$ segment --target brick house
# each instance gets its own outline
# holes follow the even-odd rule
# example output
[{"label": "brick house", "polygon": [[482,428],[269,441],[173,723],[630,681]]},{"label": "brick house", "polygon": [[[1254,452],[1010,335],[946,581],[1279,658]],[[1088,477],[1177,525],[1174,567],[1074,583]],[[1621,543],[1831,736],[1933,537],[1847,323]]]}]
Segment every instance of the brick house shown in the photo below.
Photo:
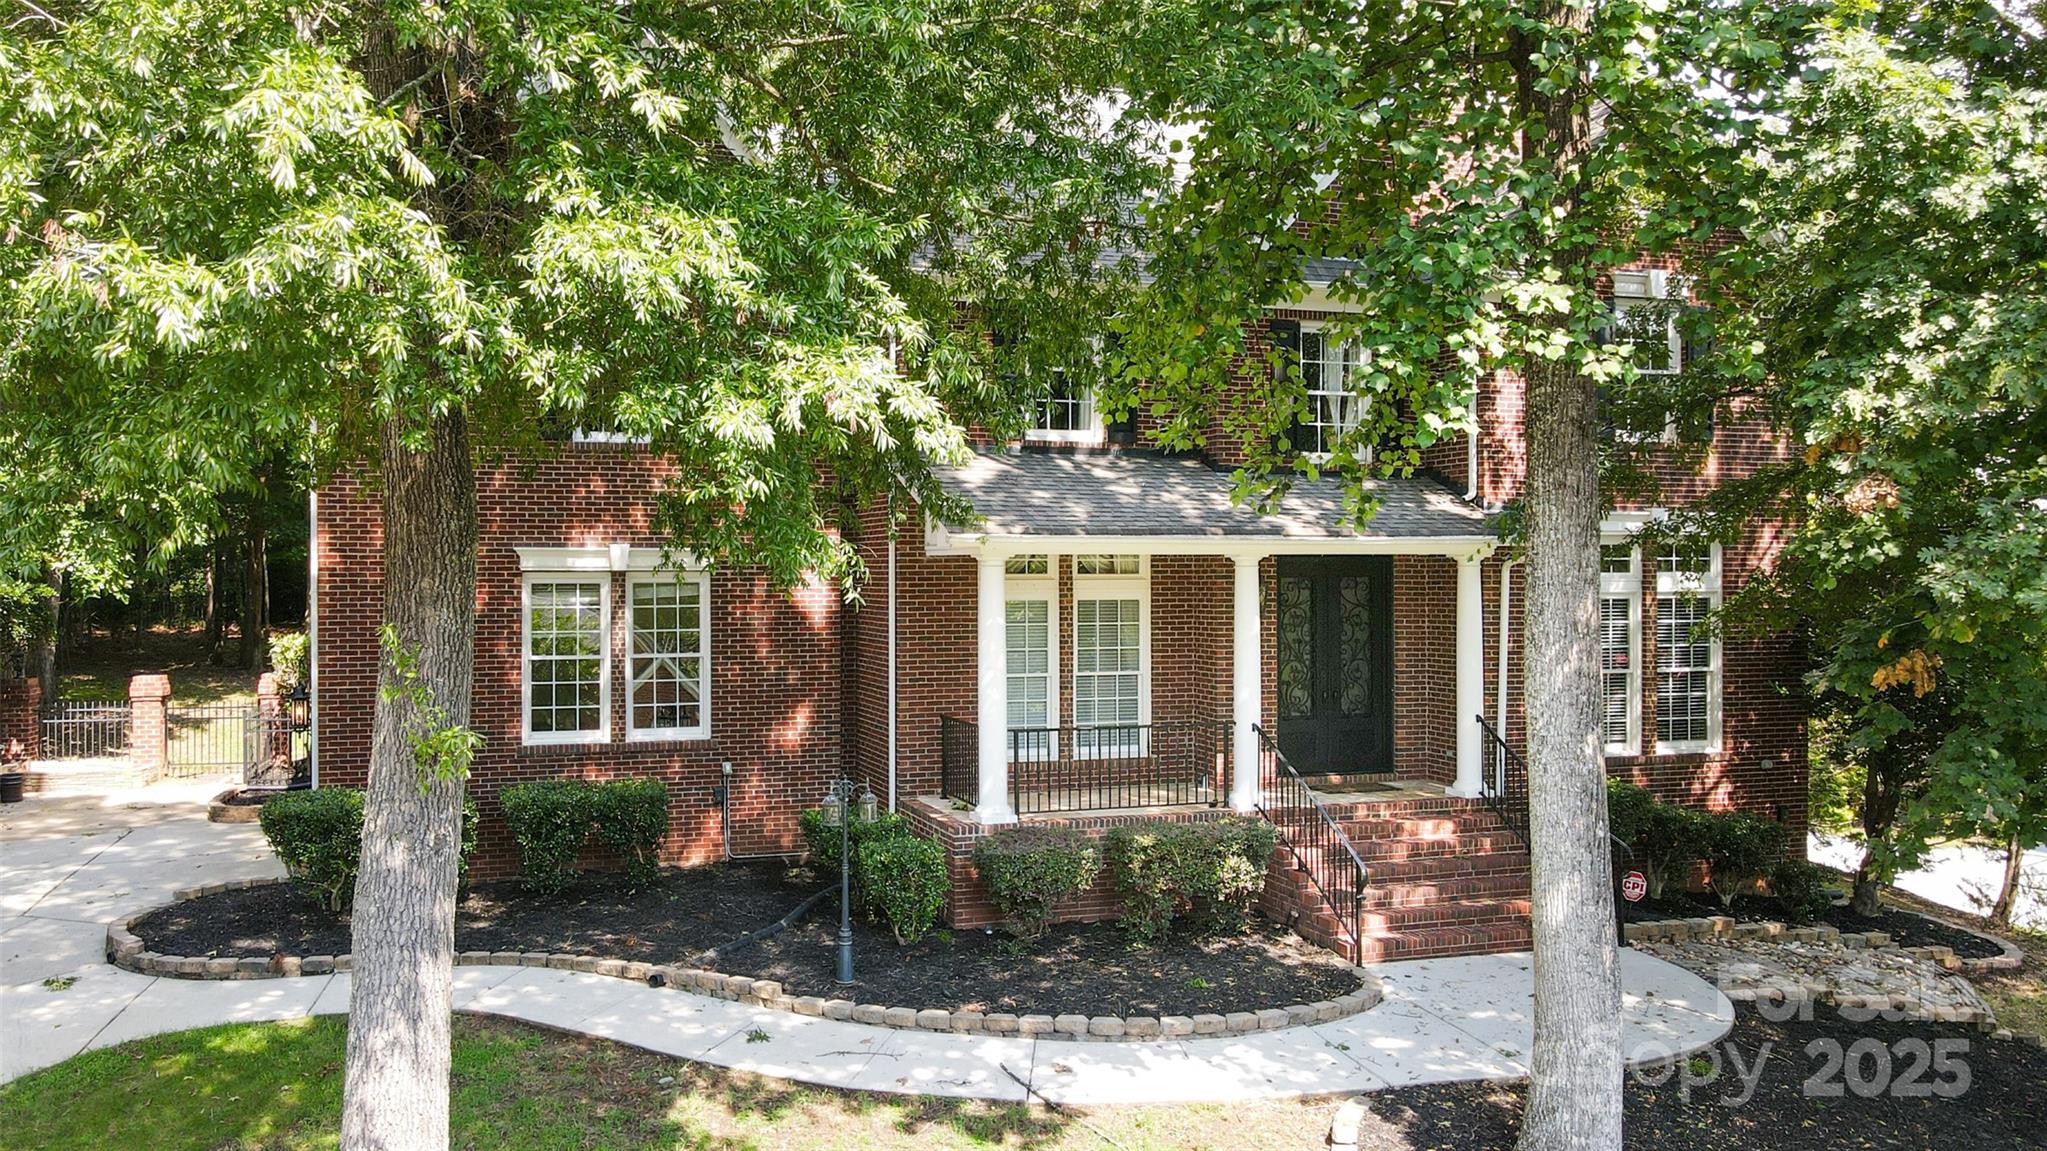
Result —
[{"label": "brick house", "polygon": [[[669,859],[680,864],[798,850],[796,816],[847,773],[949,847],[956,928],[994,921],[971,867],[972,844],[991,829],[1027,820],[1102,829],[1137,818],[1205,819],[1230,810],[1263,812],[1288,835],[1264,905],[1318,940],[1368,960],[1527,946],[1519,635],[1514,577],[1488,515],[1522,486],[1521,381],[1497,371],[1480,388],[1475,434],[1431,450],[1425,475],[1373,483],[1381,510],[1362,532],[1346,527],[1339,482],[1303,479],[1270,516],[1231,504],[1229,468],[1242,459],[1219,417],[1200,458],[1140,451],[1145,427],[1107,429],[1087,396],[1054,392],[1021,444],[990,444],[943,480],[981,513],[973,525],[940,524],[910,509],[858,508],[853,533],[874,577],[857,609],[829,585],[776,591],[759,571],[665,555],[649,514],[665,466],[633,444],[586,442],[480,470],[475,725],[486,739],[471,780],[485,817],[479,872],[509,871],[515,848],[493,816],[499,788],[529,778],[655,775],[670,785]],[[1676,800],[1776,817],[1804,844],[1806,748],[1797,651],[1788,639],[1703,638],[1690,625],[1771,559],[1778,526],[1761,522],[1704,553],[1644,555],[1628,538],[1661,509],[1629,506],[1608,520],[1600,579],[1608,768]],[[381,597],[377,506],[358,478],[340,476],[314,497],[314,709],[318,782],[360,786],[366,773]],[[1294,442],[1306,452],[1347,426],[1354,357],[1320,331],[1337,308],[1315,285],[1305,305],[1268,314],[1238,371],[1263,371],[1265,348],[1283,341],[1299,358],[1315,404]],[[1658,463],[1671,503],[1774,458],[1783,448],[1760,423],[1725,410],[1703,436],[1703,463]],[[1615,277],[1616,307],[1665,294],[1664,273],[1649,267]],[[1679,371],[1687,351],[1673,328],[1657,370]],[[1106,890],[1073,909],[1078,917],[1113,913]]]}]

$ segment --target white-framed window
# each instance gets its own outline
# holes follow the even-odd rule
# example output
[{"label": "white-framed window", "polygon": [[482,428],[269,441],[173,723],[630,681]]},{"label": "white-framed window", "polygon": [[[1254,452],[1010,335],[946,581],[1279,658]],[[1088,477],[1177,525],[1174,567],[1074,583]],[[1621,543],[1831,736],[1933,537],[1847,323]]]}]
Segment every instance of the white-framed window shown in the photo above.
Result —
[{"label": "white-framed window", "polygon": [[611,736],[609,717],[609,577],[584,574],[529,573],[524,577],[522,595],[522,724],[524,741],[533,744],[608,742]]},{"label": "white-framed window", "polygon": [[1640,667],[1641,591],[1639,550],[1628,542],[1602,544],[1601,552],[1599,620],[1603,744],[1607,754],[1634,755],[1640,748],[1641,690]]},{"label": "white-framed window", "polygon": [[1650,269],[1613,272],[1614,290],[1614,342],[1633,345],[1635,370],[1643,375],[1678,375],[1684,368],[1684,342],[1676,321],[1676,312],[1682,301],[1673,299],[1671,279],[1665,271]]},{"label": "white-framed window", "polygon": [[1149,616],[1148,572],[1141,556],[1077,556],[1075,564],[1072,677],[1076,756],[1134,756],[1146,753],[1150,703]]},{"label": "white-framed window", "polygon": [[1299,366],[1306,393],[1306,408],[1293,430],[1293,445],[1297,451],[1313,456],[1327,455],[1341,436],[1355,429],[1361,423],[1367,400],[1356,392],[1357,378],[1369,358],[1352,342],[1339,343],[1318,326],[1303,324],[1300,331]]},{"label": "white-framed window", "polygon": [[1084,385],[1076,385],[1064,371],[1054,370],[1050,375],[1050,389],[1046,397],[1036,403],[1033,422],[1025,437],[1028,442],[1059,443],[1101,443],[1105,437],[1105,428],[1095,405],[1092,389]]},{"label": "white-framed window", "polygon": [[1721,600],[1721,547],[1716,543],[1704,547],[1674,543],[1666,546],[1657,561],[1657,751],[1662,752],[1717,751],[1721,737],[1722,653],[1720,639],[1705,627]]},{"label": "white-framed window", "polygon": [[1051,573],[1049,556],[1044,554],[1028,554],[1008,557],[1005,561],[1005,575],[1010,576],[1047,576]]},{"label": "white-framed window", "polygon": [[1057,582],[1051,575],[1048,556],[1022,556],[1008,561],[1012,571],[1019,565],[1026,569],[1006,581],[1005,630],[1008,713],[1012,758],[1022,763],[1054,759],[1058,752],[1059,701],[1056,650]]},{"label": "white-framed window", "polygon": [[705,738],[709,735],[710,653],[708,629],[709,581],[706,572],[636,572],[628,579],[625,623],[627,630],[627,739],[638,740]]}]

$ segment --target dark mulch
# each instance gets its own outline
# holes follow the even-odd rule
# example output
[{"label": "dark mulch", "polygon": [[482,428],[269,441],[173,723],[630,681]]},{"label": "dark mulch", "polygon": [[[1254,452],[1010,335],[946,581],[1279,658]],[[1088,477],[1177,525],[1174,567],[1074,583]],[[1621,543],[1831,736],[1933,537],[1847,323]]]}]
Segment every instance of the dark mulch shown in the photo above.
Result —
[{"label": "dark mulch", "polygon": [[837,917],[835,904],[825,903],[812,918],[792,930],[733,952],[723,969],[779,980],[795,994],[816,994],[898,1005],[1026,1014],[1188,1015],[1253,1010],[1335,998],[1359,987],[1348,963],[1255,917],[1241,936],[1205,940],[1179,935],[1154,948],[1137,947],[1113,924],[1062,924],[1029,945],[982,931],[938,932],[911,946],[899,948],[885,929],[854,922],[856,989],[843,992],[833,981]]},{"label": "dark mulch", "polygon": [[[1658,1151],[1741,1151],[1795,1147],[1802,1151],[1921,1151],[1942,1146],[1989,1151],[2043,1147],[2040,1085],[2047,1080],[2047,1052],[2015,1041],[1995,1041],[1963,1028],[1916,1023],[1850,1022],[1827,1010],[1806,1021],[1770,1022],[1749,1005],[1739,1005],[1737,1025],[1721,1045],[1679,1069],[1630,1075],[1626,1092],[1625,1147]],[[1358,1140],[1361,1147],[1396,1147],[1411,1151],[1513,1148],[1525,1095],[1525,1082],[1508,1084],[1469,1083],[1389,1090],[1362,1097],[1369,1110]],[[1826,1055],[1868,1040],[1853,1072]],[[1935,1040],[1944,1040],[1953,1061],[1934,1067],[1927,1057]],[[1834,1089],[1838,1094],[1820,1096],[1811,1089]],[[1761,1077],[1748,1092],[1760,1059]]]},{"label": "dark mulch", "polygon": [[[1873,917],[1859,916],[1847,905],[1834,905],[1818,922],[1849,932],[1881,931],[1890,935],[1893,943],[1900,946],[1949,946],[1959,957],[1978,958],[2001,955],[2001,947],[1979,936],[1903,908],[1886,905]],[[1693,893],[1668,891],[1659,899],[1647,899],[1629,906],[1627,920],[1686,918],[1730,914],[1739,920],[1787,920],[1775,898],[1749,897],[1737,900],[1731,911],[1723,911],[1717,899]]]},{"label": "dark mulch", "polygon": [[[939,931],[909,947],[898,946],[886,928],[853,921],[857,985],[848,991],[835,984],[836,901],[827,898],[805,920],[778,935],[729,950],[713,965],[721,971],[779,980],[790,994],[842,997],[891,1005],[1009,1012],[1144,1015],[1226,1013],[1334,998],[1359,986],[1347,962],[1256,919],[1243,935],[1214,941],[1177,936],[1156,948],[1136,948],[1114,924],[1063,925],[1028,945],[996,933]],[[725,865],[663,872],[657,884],[634,894],[609,877],[587,877],[563,897],[534,897],[512,880],[474,884],[458,906],[455,949],[563,952],[663,963],[689,963],[704,951],[775,923],[818,888],[804,873],[773,866]],[[219,893],[170,906],[131,927],[151,951],[178,955],[247,956],[339,954],[350,950],[348,923],[285,885]]]},{"label": "dark mulch", "polygon": [[[683,963],[709,948],[775,922],[816,889],[779,867],[731,865],[663,871],[656,883],[634,894],[611,876],[590,876],[563,895],[547,897],[527,893],[515,880],[472,884],[457,908],[456,950],[511,950],[577,953],[658,963]],[[349,925],[288,886],[275,885],[216,894],[169,906],[131,928],[148,948],[165,954],[243,956],[341,954],[350,950]]]}]

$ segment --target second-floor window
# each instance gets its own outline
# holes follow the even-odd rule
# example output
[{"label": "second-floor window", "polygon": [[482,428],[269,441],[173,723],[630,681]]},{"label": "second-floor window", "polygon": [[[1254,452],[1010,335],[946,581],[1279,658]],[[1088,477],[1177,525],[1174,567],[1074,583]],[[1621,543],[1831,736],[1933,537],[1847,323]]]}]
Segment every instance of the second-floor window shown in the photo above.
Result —
[{"label": "second-floor window", "polygon": [[1306,395],[1306,407],[1292,430],[1293,448],[1304,454],[1319,456],[1331,452],[1340,438],[1357,428],[1362,420],[1365,401],[1356,391],[1359,373],[1365,360],[1356,344],[1338,341],[1319,328],[1303,325],[1298,338],[1298,364]]},{"label": "second-floor window", "polygon": [[1050,375],[1050,389],[1046,398],[1038,402],[1028,438],[1055,442],[1061,440],[1099,440],[1102,435],[1102,427],[1096,416],[1092,389],[1083,384],[1075,384],[1066,372],[1054,370]]}]

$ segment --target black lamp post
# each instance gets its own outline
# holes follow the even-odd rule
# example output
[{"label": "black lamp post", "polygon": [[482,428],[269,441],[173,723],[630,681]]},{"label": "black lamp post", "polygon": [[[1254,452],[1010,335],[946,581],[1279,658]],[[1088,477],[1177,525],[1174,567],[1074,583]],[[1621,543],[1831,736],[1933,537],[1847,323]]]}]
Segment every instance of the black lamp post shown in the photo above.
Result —
[{"label": "black lamp post", "polygon": [[871,820],[875,817],[876,801],[871,791],[867,791],[854,780],[841,778],[832,782],[822,805],[828,823],[836,823],[841,829],[841,869],[840,922],[836,945],[836,982],[842,986],[854,983],[853,943],[850,922],[850,829],[856,810],[855,790],[863,791],[856,802],[859,818]]}]

